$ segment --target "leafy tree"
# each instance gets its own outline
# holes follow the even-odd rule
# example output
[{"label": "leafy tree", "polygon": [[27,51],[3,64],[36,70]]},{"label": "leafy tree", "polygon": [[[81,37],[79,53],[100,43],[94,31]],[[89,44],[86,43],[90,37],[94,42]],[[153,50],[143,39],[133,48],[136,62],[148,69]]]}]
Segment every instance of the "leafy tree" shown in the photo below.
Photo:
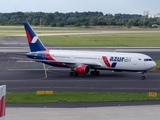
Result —
[{"label": "leafy tree", "polygon": [[80,22],[77,22],[77,24],[76,22],[74,26],[77,27],[81,26]]},{"label": "leafy tree", "polygon": [[55,24],[57,25],[55,26],[60,27],[64,27],[64,24],[61,22],[59,22]]},{"label": "leafy tree", "polygon": [[39,25],[40,22],[39,21],[37,18],[35,18],[32,20],[32,24],[36,26]]},{"label": "leafy tree", "polygon": [[0,25],[22,25],[24,21],[25,22],[28,22],[33,25],[40,25],[40,19],[42,24],[46,26],[62,26],[62,27],[66,25],[79,26],[83,25],[87,27],[90,25],[92,26],[103,25],[113,25],[130,26],[128,27],[135,26],[140,26],[151,27],[152,24],[156,24],[160,25],[160,19],[158,18],[147,18],[147,16],[138,15],[122,14],[118,13],[120,14],[111,15],[113,14],[105,14],[105,15],[101,12],[92,12],[88,11],[90,12],[78,12],[72,13],[74,12],[66,13],[62,13],[58,12],[52,13],[34,12],[30,12],[22,13],[24,12],[5,13],[0,13]]},{"label": "leafy tree", "polygon": [[51,27],[55,27],[57,25],[53,22],[49,25],[51,25]]},{"label": "leafy tree", "polygon": [[86,21],[84,24],[85,27],[89,27],[89,22]]}]

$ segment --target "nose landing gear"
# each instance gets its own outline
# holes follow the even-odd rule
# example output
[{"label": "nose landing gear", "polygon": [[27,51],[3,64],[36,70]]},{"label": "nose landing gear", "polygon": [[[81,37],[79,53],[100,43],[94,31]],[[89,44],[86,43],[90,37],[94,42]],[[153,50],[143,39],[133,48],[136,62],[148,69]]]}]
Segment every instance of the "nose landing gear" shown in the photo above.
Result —
[{"label": "nose landing gear", "polygon": [[145,80],[145,76],[143,71],[142,73],[141,80]]},{"label": "nose landing gear", "polygon": [[145,76],[143,74],[141,77],[141,80],[144,80],[145,78]]}]

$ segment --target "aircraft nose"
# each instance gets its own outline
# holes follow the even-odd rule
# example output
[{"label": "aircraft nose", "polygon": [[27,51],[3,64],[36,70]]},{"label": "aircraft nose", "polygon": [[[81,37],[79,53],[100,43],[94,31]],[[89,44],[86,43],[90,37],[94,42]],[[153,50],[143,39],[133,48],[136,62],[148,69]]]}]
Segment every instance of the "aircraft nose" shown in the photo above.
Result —
[{"label": "aircraft nose", "polygon": [[156,62],[154,60],[152,64],[153,68],[156,67]]},{"label": "aircraft nose", "polygon": [[147,65],[147,69],[149,70],[150,69],[154,69],[152,68],[156,67],[156,65],[155,61],[151,61],[150,64]]},{"label": "aircraft nose", "polygon": [[156,64],[155,61],[152,61],[150,64],[150,69],[154,68],[155,66],[156,68]]}]

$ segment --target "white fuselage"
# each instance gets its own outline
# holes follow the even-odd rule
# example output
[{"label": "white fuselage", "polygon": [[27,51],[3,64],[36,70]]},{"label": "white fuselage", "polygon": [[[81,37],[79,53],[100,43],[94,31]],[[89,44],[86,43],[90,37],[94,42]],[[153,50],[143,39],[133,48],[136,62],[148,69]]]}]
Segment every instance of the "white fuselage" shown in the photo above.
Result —
[{"label": "white fuselage", "polygon": [[[156,66],[156,63],[148,56],[144,54],[136,53],[128,53],[110,52],[104,52],[88,51],[62,50],[50,50],[49,53],[52,58],[56,61],[62,61],[67,63],[68,62],[80,64],[82,63],[91,64],[95,64],[100,66],[96,68],[99,69],[107,69],[118,70],[135,71],[146,71],[151,69]],[[107,60],[107,61],[104,59],[105,57]]]}]

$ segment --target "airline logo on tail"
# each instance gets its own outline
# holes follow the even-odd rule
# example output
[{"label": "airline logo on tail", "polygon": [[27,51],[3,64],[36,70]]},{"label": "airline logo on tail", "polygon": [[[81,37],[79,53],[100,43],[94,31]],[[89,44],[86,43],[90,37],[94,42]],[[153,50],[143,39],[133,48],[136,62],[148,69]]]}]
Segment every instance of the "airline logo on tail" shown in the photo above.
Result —
[{"label": "airline logo on tail", "polygon": [[35,42],[39,39],[36,35],[32,40],[31,44],[32,43],[37,43]]},{"label": "airline logo on tail", "polygon": [[24,26],[25,30],[29,45],[31,52],[41,51],[45,51],[46,49],[43,44],[38,37],[31,27],[28,23],[24,23]]},{"label": "airline logo on tail", "polygon": [[1,87],[0,85],[0,120],[5,120],[5,103],[6,89],[6,85],[2,85]]}]

